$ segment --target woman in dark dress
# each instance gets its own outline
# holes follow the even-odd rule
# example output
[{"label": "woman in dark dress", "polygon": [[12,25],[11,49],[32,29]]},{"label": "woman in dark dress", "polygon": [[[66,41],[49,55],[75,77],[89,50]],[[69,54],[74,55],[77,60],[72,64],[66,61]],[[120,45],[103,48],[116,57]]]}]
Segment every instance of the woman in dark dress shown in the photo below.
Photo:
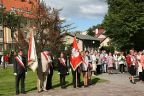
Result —
[{"label": "woman in dark dress", "polygon": [[58,69],[60,77],[60,82],[61,88],[65,88],[65,83],[66,85],[65,78],[68,73],[68,68],[66,63],[67,63],[63,53],[61,51],[60,57],[58,59]]}]

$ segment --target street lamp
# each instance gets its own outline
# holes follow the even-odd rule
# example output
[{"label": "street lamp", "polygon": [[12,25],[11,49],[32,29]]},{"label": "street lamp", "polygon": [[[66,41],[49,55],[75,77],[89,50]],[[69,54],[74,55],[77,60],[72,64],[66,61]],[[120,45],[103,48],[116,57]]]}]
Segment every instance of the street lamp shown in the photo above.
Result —
[{"label": "street lamp", "polygon": [[0,4],[0,8],[2,12],[1,17],[2,15],[1,28],[0,30],[3,31],[3,53],[2,51],[3,55],[3,68],[5,69],[4,54],[4,48],[5,50],[4,45],[4,5],[2,4]]}]

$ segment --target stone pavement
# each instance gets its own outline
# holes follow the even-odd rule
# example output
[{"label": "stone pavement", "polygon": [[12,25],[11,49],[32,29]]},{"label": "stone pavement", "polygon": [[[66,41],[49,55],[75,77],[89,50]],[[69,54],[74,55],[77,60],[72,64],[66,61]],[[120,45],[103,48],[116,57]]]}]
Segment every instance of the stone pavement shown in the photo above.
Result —
[{"label": "stone pavement", "polygon": [[26,96],[144,96],[144,84],[141,82],[137,82],[137,84],[131,84],[128,79],[129,75],[128,73],[120,74],[114,74],[110,75],[106,73],[99,75],[96,77],[107,80],[109,81],[102,83],[98,83],[87,88],[79,88],[73,89],[75,88],[70,87],[66,89],[62,89],[58,88],[50,90],[48,92],[36,93],[38,92],[27,93]]}]

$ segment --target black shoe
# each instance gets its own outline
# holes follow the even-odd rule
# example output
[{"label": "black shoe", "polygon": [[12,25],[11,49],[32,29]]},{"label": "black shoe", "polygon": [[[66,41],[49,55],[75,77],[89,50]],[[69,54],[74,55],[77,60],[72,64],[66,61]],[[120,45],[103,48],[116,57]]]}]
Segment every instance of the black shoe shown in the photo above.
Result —
[{"label": "black shoe", "polygon": [[133,82],[133,84],[136,84],[136,82]]},{"label": "black shoe", "polygon": [[23,94],[26,94],[26,92],[24,91],[20,92]]},{"label": "black shoe", "polygon": [[61,86],[62,89],[66,89],[66,86],[62,85],[64,86]]},{"label": "black shoe", "polygon": [[22,92],[22,94],[27,94],[24,92]]},{"label": "black shoe", "polygon": [[39,90],[38,93],[41,93],[42,91],[43,90]]},{"label": "black shoe", "polygon": [[17,94],[15,95],[19,95],[19,91],[15,93]]},{"label": "black shoe", "polygon": [[76,86],[73,86],[73,88],[76,88]]},{"label": "black shoe", "polygon": [[79,88],[81,88],[81,85],[78,85]]},{"label": "black shoe", "polygon": [[89,85],[84,85],[84,88],[87,88],[88,86]]}]

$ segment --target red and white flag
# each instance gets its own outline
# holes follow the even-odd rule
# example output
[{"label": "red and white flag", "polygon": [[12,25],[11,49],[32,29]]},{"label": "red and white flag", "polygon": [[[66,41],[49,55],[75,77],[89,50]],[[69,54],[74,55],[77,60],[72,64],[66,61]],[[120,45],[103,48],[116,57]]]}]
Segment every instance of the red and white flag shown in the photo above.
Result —
[{"label": "red and white flag", "polygon": [[35,43],[33,35],[33,32],[31,32],[30,35],[29,43],[28,56],[28,65],[30,68],[31,69],[35,72],[36,68],[37,70],[38,64],[38,63],[36,51]]},{"label": "red and white flag", "polygon": [[74,37],[74,39],[72,47],[72,51],[70,59],[70,63],[72,67],[73,70],[75,71],[77,68],[82,62],[82,58],[79,51],[78,45],[76,39],[76,37]]}]

